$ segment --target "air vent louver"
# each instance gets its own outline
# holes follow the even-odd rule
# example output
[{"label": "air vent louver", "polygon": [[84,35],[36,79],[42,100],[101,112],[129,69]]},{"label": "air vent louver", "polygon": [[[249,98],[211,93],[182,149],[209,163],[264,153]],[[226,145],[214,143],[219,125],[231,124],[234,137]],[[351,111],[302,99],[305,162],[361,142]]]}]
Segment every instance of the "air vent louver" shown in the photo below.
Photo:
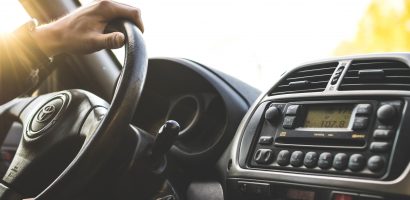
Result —
[{"label": "air vent louver", "polygon": [[322,64],[303,67],[298,69],[290,74],[280,81],[276,87],[272,90],[270,94],[273,95],[294,93],[317,92],[324,91],[335,69],[338,65],[337,61],[332,63],[328,63]]},{"label": "air vent louver", "polygon": [[363,61],[353,61],[346,74],[345,75],[339,88],[339,90],[410,90],[410,68],[406,64],[399,61],[387,60],[365,60]]}]

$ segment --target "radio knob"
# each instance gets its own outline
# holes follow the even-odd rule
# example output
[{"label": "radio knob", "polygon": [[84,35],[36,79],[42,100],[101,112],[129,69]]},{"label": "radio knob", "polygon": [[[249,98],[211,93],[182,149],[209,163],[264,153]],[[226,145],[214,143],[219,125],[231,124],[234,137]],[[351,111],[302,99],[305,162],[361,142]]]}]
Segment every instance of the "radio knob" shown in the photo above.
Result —
[{"label": "radio knob", "polygon": [[265,119],[270,122],[273,123],[275,123],[279,121],[281,117],[281,112],[279,108],[275,106],[271,106],[266,110],[265,115]]},{"label": "radio knob", "polygon": [[278,165],[283,166],[285,166],[289,164],[290,156],[291,155],[289,151],[287,150],[281,150],[277,156],[277,161]]},{"label": "radio knob", "polygon": [[303,163],[304,157],[304,153],[301,151],[297,151],[293,152],[290,158],[290,164],[294,167],[300,167]]},{"label": "radio knob", "polygon": [[353,171],[359,171],[363,169],[365,165],[365,159],[363,155],[361,154],[355,154],[351,155],[351,156],[349,160],[348,167],[348,168]]},{"label": "radio knob", "polygon": [[306,155],[304,159],[304,165],[308,168],[312,168],[316,167],[318,159],[318,154],[315,152],[309,152],[307,153],[306,154]]},{"label": "radio knob", "polygon": [[370,158],[367,163],[367,167],[373,172],[377,172],[381,170],[382,169],[383,169],[385,162],[384,158],[380,156],[376,155],[375,155],[371,157]]},{"label": "radio knob", "polygon": [[333,168],[335,168],[337,170],[345,170],[347,167],[348,163],[348,159],[349,159],[347,155],[344,153],[337,153],[334,158],[333,163]]},{"label": "radio knob", "polygon": [[381,122],[385,124],[391,124],[395,119],[397,115],[397,111],[394,106],[386,104],[378,108],[377,113],[377,119]]},{"label": "radio knob", "polygon": [[318,166],[322,169],[328,169],[332,166],[333,160],[333,155],[331,153],[327,152],[322,152],[324,153],[320,154],[318,162]]}]

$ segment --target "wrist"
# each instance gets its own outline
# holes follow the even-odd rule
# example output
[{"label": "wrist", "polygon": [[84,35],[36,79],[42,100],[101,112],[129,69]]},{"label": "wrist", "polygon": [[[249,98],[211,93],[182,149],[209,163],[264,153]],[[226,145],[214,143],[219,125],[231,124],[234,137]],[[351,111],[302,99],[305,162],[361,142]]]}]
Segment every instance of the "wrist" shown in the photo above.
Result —
[{"label": "wrist", "polygon": [[45,24],[47,25],[42,25],[35,28],[31,33],[32,38],[33,38],[38,46],[43,52],[45,54],[49,57],[52,57],[61,53],[62,53],[60,40],[58,38],[59,35],[57,30],[52,26],[49,24]]}]

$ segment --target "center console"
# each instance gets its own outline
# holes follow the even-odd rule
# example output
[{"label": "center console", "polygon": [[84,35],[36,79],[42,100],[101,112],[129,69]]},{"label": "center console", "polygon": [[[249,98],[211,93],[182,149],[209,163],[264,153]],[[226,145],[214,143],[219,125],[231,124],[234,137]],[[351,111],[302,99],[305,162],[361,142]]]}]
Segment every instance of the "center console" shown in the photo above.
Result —
[{"label": "center console", "polygon": [[229,160],[227,185],[231,199],[329,200],[354,199],[410,199],[410,167],[409,163],[410,151],[410,113],[407,106],[410,101],[410,69],[407,64],[410,59],[410,54],[391,54],[349,57],[306,64],[285,74],[280,81],[255,103],[242,122],[234,139]]}]

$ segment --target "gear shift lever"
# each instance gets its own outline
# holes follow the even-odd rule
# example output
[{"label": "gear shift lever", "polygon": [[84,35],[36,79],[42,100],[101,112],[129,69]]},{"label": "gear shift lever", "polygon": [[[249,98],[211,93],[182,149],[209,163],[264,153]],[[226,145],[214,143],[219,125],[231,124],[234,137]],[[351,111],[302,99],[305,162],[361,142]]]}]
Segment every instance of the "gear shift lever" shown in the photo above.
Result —
[{"label": "gear shift lever", "polygon": [[161,163],[163,160],[164,156],[169,150],[175,141],[180,132],[180,128],[179,124],[175,121],[171,120],[169,120],[161,127],[156,137],[152,147],[150,156],[153,166],[153,167],[158,168]]}]

